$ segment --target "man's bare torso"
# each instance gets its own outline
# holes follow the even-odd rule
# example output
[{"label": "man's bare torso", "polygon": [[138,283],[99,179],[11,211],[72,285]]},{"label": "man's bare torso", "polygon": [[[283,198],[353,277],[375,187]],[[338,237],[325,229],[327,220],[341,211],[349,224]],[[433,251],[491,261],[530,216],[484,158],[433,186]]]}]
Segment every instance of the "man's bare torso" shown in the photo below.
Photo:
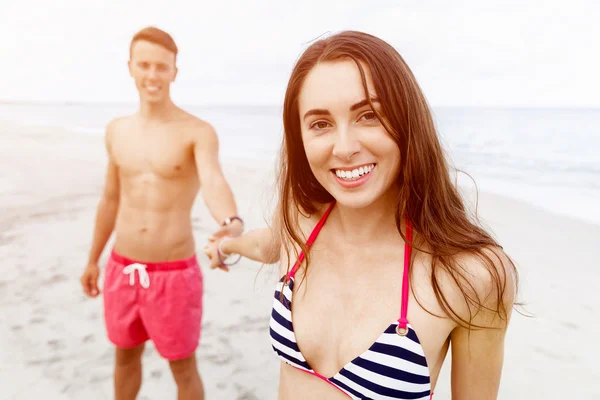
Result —
[{"label": "man's bare torso", "polygon": [[147,122],[137,115],[121,118],[115,121],[109,140],[110,156],[118,168],[120,191],[119,208],[115,229],[116,236],[115,251],[127,257],[147,262],[176,260],[189,257],[196,252],[191,223],[191,209],[200,187],[194,154],[194,149],[202,132],[203,122],[178,109],[177,115],[166,122]]}]

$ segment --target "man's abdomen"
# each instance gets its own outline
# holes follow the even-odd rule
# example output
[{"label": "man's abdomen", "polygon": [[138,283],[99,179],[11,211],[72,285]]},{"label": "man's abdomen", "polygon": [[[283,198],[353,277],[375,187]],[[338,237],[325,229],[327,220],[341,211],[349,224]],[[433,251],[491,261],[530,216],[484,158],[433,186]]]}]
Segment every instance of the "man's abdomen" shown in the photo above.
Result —
[{"label": "man's abdomen", "polygon": [[126,257],[151,262],[173,261],[187,258],[195,253],[195,245],[190,218],[190,211],[179,209],[158,211],[132,207],[125,204],[121,204],[116,223],[115,229],[116,239],[114,247],[115,251]]}]

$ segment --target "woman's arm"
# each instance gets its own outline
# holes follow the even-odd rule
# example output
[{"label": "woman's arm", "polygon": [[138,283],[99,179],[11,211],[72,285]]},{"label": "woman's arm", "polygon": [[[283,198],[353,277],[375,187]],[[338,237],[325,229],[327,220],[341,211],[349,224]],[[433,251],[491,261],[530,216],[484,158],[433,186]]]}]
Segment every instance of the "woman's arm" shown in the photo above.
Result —
[{"label": "woman's arm", "polygon": [[[474,325],[485,327],[484,329],[469,329],[465,327],[458,326],[451,332],[452,362],[451,374],[452,394],[452,400],[480,399],[485,400],[493,400],[497,399],[504,357],[504,340],[514,302],[514,278],[507,267],[507,260],[500,249],[496,253],[503,262],[496,265],[501,274],[505,271],[506,286],[505,295],[503,301],[507,314],[504,319],[491,310],[496,310],[497,305],[485,301],[484,306],[490,309],[472,310],[474,317],[472,321]],[[491,280],[488,274],[478,267],[475,260],[468,269],[473,273],[473,287],[480,299],[492,299],[496,298]]]},{"label": "woman's arm", "polygon": [[452,359],[451,374],[452,400],[474,399],[489,400],[496,400],[497,398],[504,357],[504,340],[506,329],[501,328],[480,330],[468,332],[466,328],[458,327],[451,333]]},{"label": "woman's arm", "polygon": [[225,255],[238,254],[250,259],[267,264],[272,264],[278,262],[280,257],[281,244],[278,239],[278,235],[274,234],[272,228],[267,227],[253,230],[241,236],[228,238],[221,245],[221,250]]},{"label": "woman's arm", "polygon": [[281,249],[281,243],[277,234],[269,227],[252,230],[240,236],[220,238],[210,242],[205,249],[206,253],[210,260],[210,268],[220,268],[228,271],[227,266],[222,264],[217,253],[219,245],[222,253],[220,259],[224,259],[232,254],[237,254],[250,259],[267,264],[272,264],[279,261]]}]

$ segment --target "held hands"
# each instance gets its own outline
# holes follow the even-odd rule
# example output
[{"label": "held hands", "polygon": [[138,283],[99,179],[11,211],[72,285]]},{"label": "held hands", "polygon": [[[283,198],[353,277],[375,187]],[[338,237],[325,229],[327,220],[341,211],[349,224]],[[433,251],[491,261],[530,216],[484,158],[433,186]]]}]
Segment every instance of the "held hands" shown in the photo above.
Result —
[{"label": "held hands", "polygon": [[210,268],[212,269],[219,268],[227,272],[229,271],[229,266],[238,262],[241,257],[240,257],[232,263],[226,263],[227,258],[231,255],[222,250],[223,243],[233,237],[239,236],[243,233],[244,227],[243,220],[236,218],[229,221],[208,238],[208,242],[204,247],[205,254],[206,254],[210,261]]},{"label": "held hands", "polygon": [[219,248],[222,242],[227,240],[229,236],[216,237],[213,235],[209,237],[208,242],[204,247],[205,254],[206,254],[210,261],[209,267],[212,269],[219,268],[224,271],[228,272],[229,270],[228,266],[223,263],[230,255],[225,253],[221,250]]},{"label": "held hands", "polygon": [[228,236],[232,236],[234,237],[239,236],[243,233],[244,227],[243,222],[237,219],[233,219],[229,224],[224,225],[218,230],[209,237],[209,241],[214,240]]}]

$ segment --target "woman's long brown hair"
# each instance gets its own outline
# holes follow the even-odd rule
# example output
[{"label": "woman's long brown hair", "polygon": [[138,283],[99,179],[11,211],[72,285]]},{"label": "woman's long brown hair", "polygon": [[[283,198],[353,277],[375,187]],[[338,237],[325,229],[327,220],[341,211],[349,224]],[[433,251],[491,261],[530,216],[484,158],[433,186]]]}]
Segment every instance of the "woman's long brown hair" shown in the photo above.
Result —
[{"label": "woman's long brown hair", "polygon": [[[317,63],[349,59],[355,62],[360,71],[366,96],[370,102],[363,65],[367,67],[372,77],[376,94],[381,104],[381,114],[370,104],[401,151],[401,163],[398,178],[400,190],[395,210],[395,218],[399,233],[407,241],[401,229],[402,217],[409,218],[420,241],[413,244],[414,248],[432,256],[431,282],[435,296],[445,314],[458,324],[471,328],[480,328],[472,320],[475,313],[483,309],[493,312],[506,320],[508,313],[503,302],[507,279],[505,268],[495,268],[502,260],[496,253],[484,250],[501,246],[469,216],[460,194],[451,179],[447,162],[426,100],[411,70],[397,51],[383,40],[362,32],[346,31],[315,42],[307,48],[298,60],[290,77],[285,96],[283,114],[284,131],[278,180],[280,228],[290,271],[290,251],[297,257],[299,249],[306,254],[305,268],[309,268],[309,256],[298,223],[298,215],[313,215],[325,204],[335,200],[320,184],[311,171],[303,146],[300,123],[298,99],[306,76]],[[467,271],[457,260],[457,254],[476,256],[487,269],[491,278],[493,292],[495,309],[488,307],[476,292]],[[452,306],[440,286],[440,272],[445,272],[459,288],[470,311],[469,319],[460,315]],[[507,258],[510,271],[517,280],[516,269],[511,259]]]}]

